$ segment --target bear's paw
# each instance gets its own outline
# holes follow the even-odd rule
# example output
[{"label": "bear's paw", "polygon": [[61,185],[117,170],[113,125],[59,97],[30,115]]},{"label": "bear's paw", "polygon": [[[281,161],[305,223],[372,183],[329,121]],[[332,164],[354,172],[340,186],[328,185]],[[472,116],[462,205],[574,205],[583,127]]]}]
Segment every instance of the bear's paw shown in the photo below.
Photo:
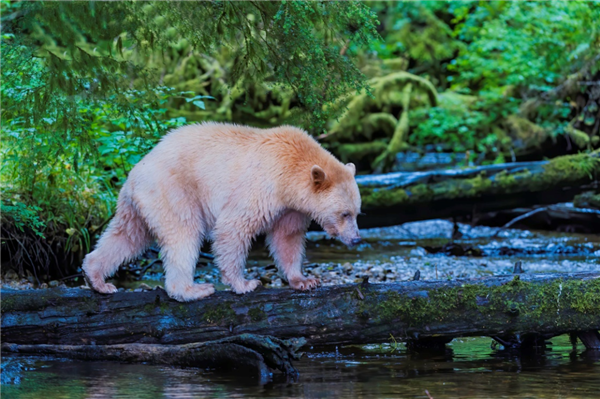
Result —
[{"label": "bear's paw", "polygon": [[311,277],[307,278],[303,277],[301,278],[293,278],[288,281],[291,287],[297,290],[303,290],[301,291],[311,290],[320,286],[320,280],[316,278]]},{"label": "bear's paw", "polygon": [[231,283],[232,289],[236,294],[244,294],[255,290],[258,286],[262,285],[263,284],[259,281],[261,280],[251,279],[253,280],[242,280],[236,283],[235,284]]}]

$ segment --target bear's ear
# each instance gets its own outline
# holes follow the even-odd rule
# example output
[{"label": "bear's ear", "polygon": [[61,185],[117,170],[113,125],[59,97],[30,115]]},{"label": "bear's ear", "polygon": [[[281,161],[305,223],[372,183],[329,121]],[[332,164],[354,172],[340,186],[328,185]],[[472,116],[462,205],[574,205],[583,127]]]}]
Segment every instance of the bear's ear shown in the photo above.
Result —
[{"label": "bear's ear", "polygon": [[322,168],[317,165],[313,165],[311,169],[311,175],[313,183],[316,185],[322,184],[325,180],[326,178],[326,174]]},{"label": "bear's ear", "polygon": [[356,173],[356,168],[354,164],[352,163],[347,163],[346,166],[351,172],[354,176]]}]

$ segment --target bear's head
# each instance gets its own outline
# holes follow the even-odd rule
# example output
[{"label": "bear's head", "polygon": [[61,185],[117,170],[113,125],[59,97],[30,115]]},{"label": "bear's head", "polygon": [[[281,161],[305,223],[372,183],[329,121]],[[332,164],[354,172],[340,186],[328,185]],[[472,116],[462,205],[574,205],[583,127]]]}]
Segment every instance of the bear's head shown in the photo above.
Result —
[{"label": "bear's head", "polygon": [[336,162],[325,170],[318,165],[313,165],[310,172],[313,195],[311,195],[310,214],[321,226],[330,237],[337,238],[348,246],[354,246],[361,242],[361,239],[357,224],[357,218],[361,208],[361,198],[355,178],[355,165],[351,163],[345,165]]}]

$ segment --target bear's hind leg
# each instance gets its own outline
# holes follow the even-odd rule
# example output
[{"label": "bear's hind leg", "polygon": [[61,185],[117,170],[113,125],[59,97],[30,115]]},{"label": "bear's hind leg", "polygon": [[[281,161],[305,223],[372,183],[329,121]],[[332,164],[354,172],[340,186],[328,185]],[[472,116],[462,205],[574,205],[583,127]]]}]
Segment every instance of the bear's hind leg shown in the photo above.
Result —
[{"label": "bear's hind leg", "polygon": [[84,258],[82,268],[86,279],[93,289],[101,293],[114,293],[118,289],[112,284],[106,283],[105,279],[113,274],[123,262],[130,260],[140,255],[151,244],[151,237],[145,224],[128,200],[124,199],[119,201],[119,210],[101,237],[95,249]]},{"label": "bear's hind leg", "polygon": [[274,225],[271,231],[267,236],[267,241],[272,255],[278,268],[282,270],[288,280],[291,287],[298,290],[309,290],[317,287],[320,283],[318,279],[311,277],[305,277],[302,273],[301,267],[304,256],[305,246],[305,236],[308,225],[310,221],[306,216],[298,212],[293,211],[286,214],[279,219]]}]

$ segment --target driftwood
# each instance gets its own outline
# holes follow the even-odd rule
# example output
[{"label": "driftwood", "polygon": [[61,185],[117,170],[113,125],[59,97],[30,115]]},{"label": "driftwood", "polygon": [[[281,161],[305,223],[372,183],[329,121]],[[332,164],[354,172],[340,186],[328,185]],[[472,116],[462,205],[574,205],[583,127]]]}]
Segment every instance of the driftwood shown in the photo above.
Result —
[{"label": "driftwood", "polygon": [[298,349],[305,344],[305,339],[286,340],[249,334],[244,334],[214,341],[176,345],[146,344],[84,345],[54,345],[2,344],[2,351],[13,353],[31,353],[56,356],[84,360],[118,361],[122,362],[158,364],[233,370],[256,373],[252,376],[262,380],[268,380],[272,369],[277,369],[287,375],[293,376],[298,374],[291,361],[299,359]]},{"label": "driftwood", "polygon": [[581,333],[600,330],[600,273],[580,274],[514,275],[444,281],[416,281],[388,284],[364,284],[323,287],[311,292],[296,292],[289,289],[263,289],[241,296],[228,292],[219,292],[207,299],[190,303],[180,303],[168,298],[163,290],[105,295],[82,289],[55,289],[28,291],[2,290],[2,342],[21,345],[115,345],[135,343],[173,345],[213,341],[243,334],[269,335],[282,339],[304,337],[310,345],[377,343],[395,341],[408,341],[413,345],[439,342],[462,336],[484,335],[509,340],[513,337],[524,343],[529,336],[546,338],[563,333]]},{"label": "driftwood", "polygon": [[600,209],[577,207],[572,203],[561,203],[551,205],[529,208],[518,208],[478,215],[474,223],[486,225],[499,225],[503,229],[519,226],[520,228],[549,229],[573,232],[590,233],[600,233]]},{"label": "driftwood", "polygon": [[558,157],[548,161],[511,163],[507,164],[483,166],[472,168],[422,172],[401,172],[378,175],[357,176],[356,180],[360,188],[365,216],[359,217],[360,227],[375,227],[399,224],[410,221],[468,215],[478,212],[483,212],[570,201],[574,195],[598,183],[600,176],[600,151],[589,154],[582,154]]}]

